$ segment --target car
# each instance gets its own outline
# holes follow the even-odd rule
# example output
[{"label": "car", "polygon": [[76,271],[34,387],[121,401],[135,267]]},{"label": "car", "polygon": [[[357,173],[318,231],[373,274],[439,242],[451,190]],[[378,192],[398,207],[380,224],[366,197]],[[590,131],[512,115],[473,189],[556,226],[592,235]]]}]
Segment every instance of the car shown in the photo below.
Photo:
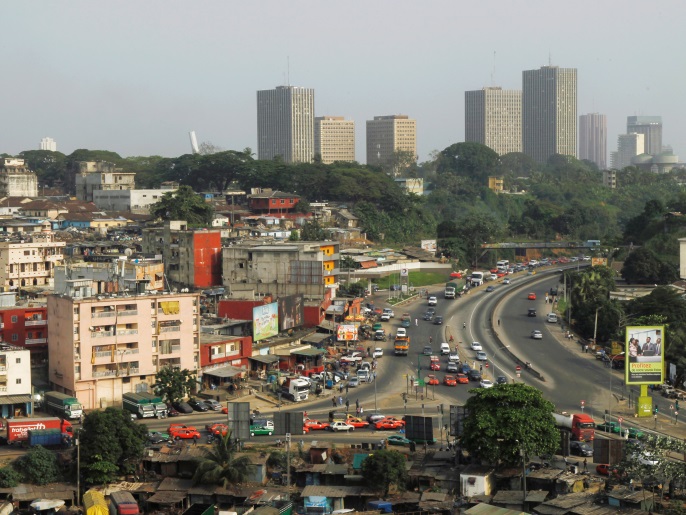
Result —
[{"label": "car", "polygon": [[378,421],[386,418],[386,416],[382,414],[378,413],[374,413],[367,415],[367,420],[370,424],[374,424]]},{"label": "car", "polygon": [[396,338],[403,337],[407,337],[407,328],[399,327],[396,331]]},{"label": "car", "polygon": [[271,436],[274,430],[273,426],[269,427],[258,425],[250,425],[250,436],[254,436],[265,435]]},{"label": "car", "polygon": [[433,312],[426,312],[423,316],[423,320],[428,321],[429,321],[433,320],[434,314]]},{"label": "car", "polygon": [[436,316],[433,321],[433,324],[436,325],[442,325],[443,323],[443,317],[441,316]]},{"label": "car", "polygon": [[481,381],[482,377],[481,373],[478,369],[473,369],[469,371],[468,376],[470,381]]},{"label": "car", "polygon": [[481,351],[483,350],[482,345],[478,342],[472,342],[470,348],[471,346],[471,350],[476,351]]},{"label": "car", "polygon": [[446,375],[443,380],[443,384],[447,386],[457,386],[457,381],[454,375]]},{"label": "car", "polygon": [[596,468],[596,472],[600,475],[609,476],[611,471],[615,472],[614,471],[614,467],[613,467],[608,464],[598,464]]},{"label": "car", "polygon": [[593,448],[588,443],[579,441],[570,441],[570,453],[576,455],[587,457],[593,456]]},{"label": "car", "polygon": [[502,284],[507,285],[508,285],[512,282],[511,281],[509,278],[505,278],[504,280],[503,278]]},{"label": "car", "polygon": [[557,314],[553,313],[549,313],[546,318],[546,321],[549,323],[556,323],[558,322],[558,318]]},{"label": "car", "polygon": [[185,414],[193,413],[193,409],[188,403],[181,401],[180,401],[172,403],[173,407],[177,410],[177,412]]},{"label": "car", "polygon": [[478,351],[477,353],[476,351],[476,359],[480,361],[487,361],[488,359],[487,355],[486,353],[482,351]]},{"label": "car", "polygon": [[206,430],[211,434],[215,436],[225,436],[229,431],[228,425],[223,423],[212,423],[207,425],[206,426]]},{"label": "car", "polygon": [[480,382],[480,387],[483,388],[491,388],[495,385],[494,384],[491,380],[487,379],[482,379]]},{"label": "car", "polygon": [[616,433],[618,434],[620,431],[620,427],[618,423],[616,422],[604,422],[596,425],[596,430],[605,432]]},{"label": "car", "polygon": [[528,317],[535,317],[537,316],[537,312],[535,308],[529,308],[527,314]]},{"label": "car", "polygon": [[440,371],[441,367],[439,362],[433,361],[432,361],[429,366],[429,369],[433,371]]},{"label": "car", "polygon": [[388,437],[387,436],[386,442],[387,440],[388,445],[409,445],[412,441],[400,435],[392,435]]},{"label": "car", "polygon": [[383,330],[383,326],[381,323],[377,322],[372,327],[372,331],[377,332],[375,331],[382,330]]},{"label": "car", "polygon": [[170,435],[174,440],[189,439],[197,440],[201,437],[200,433],[196,430],[186,429],[176,429],[172,431],[171,430]]},{"label": "car", "polygon": [[391,430],[403,428],[405,425],[405,421],[396,418],[391,416],[390,416],[378,421],[374,423],[376,430]]},{"label": "car", "polygon": [[453,351],[451,351],[448,356],[448,360],[450,361],[459,362],[460,360],[457,350]]},{"label": "car", "polygon": [[536,293],[532,292],[530,292],[527,297],[528,300],[536,300]]},{"label": "car", "polygon": [[658,459],[653,455],[646,452],[642,452],[633,454],[633,458],[637,460],[639,464],[647,466],[654,466],[659,463]]},{"label": "car", "polygon": [[428,308],[427,309],[427,313],[430,313],[435,316],[436,311],[434,307],[430,307]]},{"label": "car", "polygon": [[351,432],[355,430],[354,426],[342,421],[334,421],[328,426],[331,431],[336,432]]},{"label": "car", "polygon": [[403,319],[402,321],[401,319],[401,327],[405,328],[409,328],[411,325],[411,320],[407,319]]},{"label": "car", "polygon": [[639,439],[644,437],[644,433],[640,430],[634,427],[621,427],[618,422],[611,421],[609,422],[604,422],[600,424],[596,425],[596,429],[600,431],[613,433],[620,434],[620,429],[623,436],[628,430],[628,438]]},{"label": "car", "polygon": [[383,349],[379,347],[378,347],[376,348],[375,348],[372,354],[373,359],[374,358],[378,358],[383,357]]},{"label": "car", "polygon": [[429,385],[436,385],[440,384],[439,380],[437,379],[435,375],[429,374],[431,375],[428,375],[426,382]]},{"label": "car", "polygon": [[392,284],[394,285],[390,285],[389,290],[392,291],[399,291],[401,290],[401,286],[397,284]]},{"label": "car", "polygon": [[467,384],[469,383],[469,379],[467,375],[463,373],[458,373],[456,376],[456,380],[458,384]]},{"label": "car", "polygon": [[430,306],[436,306],[437,304],[437,297],[433,296],[429,296],[431,297],[428,297],[428,302],[426,303]]},{"label": "car", "polygon": [[200,412],[205,412],[209,410],[208,406],[203,402],[193,398],[189,399],[188,404],[194,410]]},{"label": "car", "polygon": [[531,338],[534,339],[542,339],[542,332],[539,330],[535,330],[531,332]]},{"label": "car", "polygon": [[501,375],[496,378],[496,384],[507,384],[507,382],[508,382],[506,377]]},{"label": "car", "polygon": [[179,411],[175,409],[171,403],[166,403],[167,409],[167,416],[170,417],[175,417],[180,415]]},{"label": "car", "polygon": [[369,422],[365,421],[358,417],[355,417],[351,415],[347,415],[347,417],[345,421],[347,424],[351,425],[356,428],[365,428],[369,426],[370,424]]},{"label": "car", "polygon": [[217,411],[221,411],[223,406],[222,405],[222,404],[217,401],[213,399],[208,399],[204,400],[205,405],[207,406],[209,410]]},{"label": "car", "polygon": [[[386,336],[385,331],[383,329],[375,331],[374,336],[374,341],[384,341],[386,340]],[[361,357],[360,355],[360,359],[362,359]]]},{"label": "car", "polygon": [[311,419],[306,419],[303,424],[305,428],[306,426],[310,431],[313,430],[322,430],[326,429],[331,425],[327,422],[321,422],[317,420]]},{"label": "car", "polygon": [[457,373],[458,371],[458,366],[457,362],[451,361],[447,364],[446,368],[446,372],[450,372]]},{"label": "car", "polygon": [[147,436],[148,442],[153,444],[157,444],[165,442],[170,442],[173,440],[169,434],[161,432],[155,431],[150,431]]},{"label": "car", "polygon": [[372,287],[372,292],[378,292],[379,290],[379,286],[377,284],[373,284]]},{"label": "car", "polygon": [[394,318],[395,317],[394,312],[391,308],[383,308],[383,313],[381,314],[387,314],[390,318]]},{"label": "car", "polygon": [[196,430],[195,426],[191,426],[179,423],[173,423],[168,426],[167,433],[171,434],[174,430],[185,429],[192,430]]},{"label": "car", "polygon": [[489,285],[486,289],[485,291],[488,292],[492,292],[496,289],[495,288],[493,285]]},{"label": "car", "polygon": [[359,379],[355,375],[348,380],[347,386],[350,388],[358,387],[360,383]]},{"label": "car", "polygon": [[431,356],[433,353],[431,345],[425,345],[423,349],[423,355],[427,356]]},{"label": "car", "polygon": [[466,374],[467,374],[470,372],[471,368],[467,363],[463,363],[460,368],[461,373]]},{"label": "car", "polygon": [[391,317],[390,318],[390,314],[386,313],[382,313],[380,317],[380,320],[383,321],[389,321]]}]

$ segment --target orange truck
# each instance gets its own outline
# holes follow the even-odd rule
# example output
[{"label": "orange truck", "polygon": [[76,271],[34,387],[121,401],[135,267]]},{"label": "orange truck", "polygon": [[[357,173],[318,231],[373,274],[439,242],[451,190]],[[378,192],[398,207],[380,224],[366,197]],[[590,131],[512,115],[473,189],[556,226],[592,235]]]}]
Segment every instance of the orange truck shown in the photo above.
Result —
[{"label": "orange truck", "polygon": [[407,356],[409,351],[410,339],[407,335],[406,337],[399,337],[395,339],[394,346],[394,352],[396,356],[401,356],[399,355]]}]

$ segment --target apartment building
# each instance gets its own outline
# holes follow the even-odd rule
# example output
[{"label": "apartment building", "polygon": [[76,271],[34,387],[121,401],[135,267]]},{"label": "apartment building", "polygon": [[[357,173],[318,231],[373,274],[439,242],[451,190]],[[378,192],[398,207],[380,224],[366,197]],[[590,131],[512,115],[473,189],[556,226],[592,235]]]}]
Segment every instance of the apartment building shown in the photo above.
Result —
[{"label": "apartment building", "polygon": [[31,398],[32,392],[30,351],[2,343],[0,347],[0,413],[2,418],[15,417],[30,415],[32,406]]},{"label": "apartment building", "polygon": [[521,130],[522,110],[522,92],[517,90],[504,90],[500,87],[486,87],[479,90],[465,91],[465,141],[480,143],[489,147],[500,155],[522,151],[522,134]]},{"label": "apartment building", "polygon": [[579,158],[583,160],[587,160],[595,163],[599,170],[605,170],[607,166],[607,124],[606,115],[597,113],[590,113],[579,116]]},{"label": "apartment building", "polygon": [[38,183],[36,174],[26,166],[24,159],[16,158],[0,158],[0,197],[4,196],[11,197],[36,197],[38,194]]},{"label": "apartment building", "polygon": [[126,173],[119,170],[114,172],[81,172],[75,176],[75,190],[77,199],[87,202],[94,202],[94,197],[96,191],[108,191],[135,190],[135,173]]},{"label": "apartment building", "polygon": [[315,156],[318,155],[322,163],[329,164],[339,161],[344,162],[351,162],[355,161],[355,122],[340,116],[325,116],[314,118],[314,134]]},{"label": "apartment building", "polygon": [[53,388],[78,397],[86,410],[120,404],[124,393],[142,391],[150,388],[158,371],[167,365],[200,373],[199,339],[200,323],[199,294],[158,292],[135,296],[123,296],[119,294],[88,295],[92,285],[90,279],[70,279],[68,290],[64,294],[48,296],[49,381]]},{"label": "apartment building", "polygon": [[48,358],[47,349],[47,306],[40,304],[23,306],[6,306],[0,307],[0,331],[1,339],[0,344],[8,344],[14,347],[30,350],[32,360],[36,363],[44,362]]},{"label": "apartment building", "polygon": [[662,143],[662,121],[661,116],[627,116],[627,134],[636,133],[644,135],[644,152],[654,156],[663,152]]},{"label": "apartment building", "polygon": [[366,136],[367,164],[377,166],[388,166],[393,164],[396,152],[400,151],[409,153],[416,160],[417,153],[416,146],[416,120],[410,118],[406,115],[389,115],[385,116],[375,116],[374,119],[366,121]]}]

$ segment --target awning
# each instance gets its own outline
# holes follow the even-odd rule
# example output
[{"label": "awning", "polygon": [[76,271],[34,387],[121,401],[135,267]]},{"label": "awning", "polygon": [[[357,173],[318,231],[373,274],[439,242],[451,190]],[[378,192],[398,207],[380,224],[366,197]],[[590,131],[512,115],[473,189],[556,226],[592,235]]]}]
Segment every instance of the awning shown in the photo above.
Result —
[{"label": "awning", "polygon": [[312,347],[307,349],[303,349],[292,352],[293,355],[304,356],[316,356],[321,355],[326,353],[326,351],[322,349]]},{"label": "awning", "polygon": [[315,332],[302,338],[301,341],[304,343],[312,343],[317,344],[323,341],[332,337],[332,334],[328,333],[323,333]]},{"label": "awning", "polygon": [[31,396],[27,394],[28,395],[18,395],[0,396],[0,405],[4,405],[17,404],[27,403],[31,402]]},{"label": "awning", "polygon": [[292,348],[288,347],[284,347],[279,349],[274,349],[274,353],[279,356],[289,356],[295,354],[299,351],[312,348],[310,345],[302,345],[297,347]]},{"label": "awning", "polygon": [[328,320],[324,320],[316,327],[318,327],[327,331],[329,331],[333,332],[335,329],[337,324],[333,322]]},{"label": "awning", "polygon": [[374,260],[370,260],[368,261],[364,261],[359,263],[362,269],[367,269],[374,268],[378,267],[378,263]]},{"label": "awning", "polygon": [[279,361],[279,357],[271,354],[268,354],[264,355],[258,355],[250,357],[247,359],[254,361],[265,364],[271,364]]},{"label": "awning", "polygon": [[208,375],[221,378],[226,378],[233,377],[244,372],[243,369],[231,366],[225,366],[213,369],[207,370],[203,370],[203,375]]}]

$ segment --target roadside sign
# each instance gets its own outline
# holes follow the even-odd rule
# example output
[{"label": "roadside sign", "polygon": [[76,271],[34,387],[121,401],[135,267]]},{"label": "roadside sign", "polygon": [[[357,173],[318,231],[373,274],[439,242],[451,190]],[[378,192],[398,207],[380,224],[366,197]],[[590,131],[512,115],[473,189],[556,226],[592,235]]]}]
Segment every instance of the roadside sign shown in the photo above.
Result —
[{"label": "roadside sign", "polygon": [[485,365],[485,368],[489,368],[489,364],[487,362]]},{"label": "roadside sign", "polygon": [[585,400],[581,400],[581,405],[584,406],[585,404]]},{"label": "roadside sign", "polygon": [[419,386],[419,381],[417,380],[415,380],[413,384],[414,387],[415,385],[415,387]]},{"label": "roadside sign", "polygon": [[517,365],[516,367],[516,371],[518,372],[521,371],[521,366]]},{"label": "roadside sign", "polygon": [[401,277],[408,277],[408,269],[403,268],[402,270],[401,268]]},{"label": "roadside sign", "polygon": [[621,424],[623,421],[623,417],[618,417],[618,422]]},{"label": "roadside sign", "polygon": [[519,379],[521,376],[521,375],[518,371],[516,375]]}]

